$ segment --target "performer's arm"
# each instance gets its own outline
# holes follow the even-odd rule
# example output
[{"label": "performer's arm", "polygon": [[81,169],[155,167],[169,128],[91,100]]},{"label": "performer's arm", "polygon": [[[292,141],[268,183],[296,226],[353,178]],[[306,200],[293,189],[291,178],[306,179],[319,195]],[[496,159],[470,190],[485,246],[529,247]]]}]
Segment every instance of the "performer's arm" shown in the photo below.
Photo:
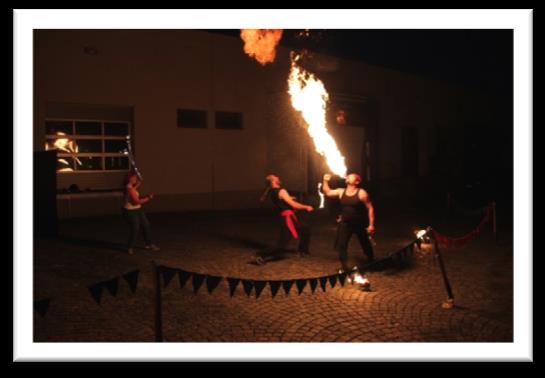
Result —
[{"label": "performer's arm", "polygon": [[279,198],[283,200],[292,207],[299,210],[313,211],[313,210],[312,206],[305,205],[300,203],[293,199],[285,189],[281,189],[279,193]]},{"label": "performer's arm", "polygon": [[322,190],[324,194],[328,197],[334,198],[335,197],[339,198],[340,197],[341,189],[331,189],[329,186],[329,182],[331,178],[331,174],[325,174],[323,180]]},{"label": "performer's arm", "polygon": [[131,201],[134,204],[144,204],[150,201],[153,196],[153,195],[146,196],[142,197],[141,198],[135,189],[136,188],[129,188],[128,191]]},{"label": "performer's arm", "polygon": [[362,202],[366,205],[368,212],[369,225],[367,229],[367,230],[369,234],[373,234],[375,231],[375,225],[374,227],[375,220],[374,209],[373,204],[368,194],[365,190],[364,191],[363,189],[359,191],[359,197]]}]

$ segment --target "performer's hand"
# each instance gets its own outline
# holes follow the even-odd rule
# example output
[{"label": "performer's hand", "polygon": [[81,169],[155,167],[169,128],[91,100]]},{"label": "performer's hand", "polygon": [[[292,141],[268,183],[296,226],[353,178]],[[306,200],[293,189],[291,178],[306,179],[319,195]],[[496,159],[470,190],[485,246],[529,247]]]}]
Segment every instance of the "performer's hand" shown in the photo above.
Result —
[{"label": "performer's hand", "polygon": [[148,197],[150,200],[153,199],[154,195],[155,194],[151,193],[148,195]]},{"label": "performer's hand", "polygon": [[367,232],[370,236],[371,235],[375,233],[375,228],[374,226],[371,226],[367,227]]},{"label": "performer's hand", "polygon": [[323,178],[325,182],[326,181],[330,181],[331,179],[331,175],[329,174],[324,174]]},{"label": "performer's hand", "polygon": [[306,206],[305,210],[308,212],[312,212],[314,210],[312,206]]}]

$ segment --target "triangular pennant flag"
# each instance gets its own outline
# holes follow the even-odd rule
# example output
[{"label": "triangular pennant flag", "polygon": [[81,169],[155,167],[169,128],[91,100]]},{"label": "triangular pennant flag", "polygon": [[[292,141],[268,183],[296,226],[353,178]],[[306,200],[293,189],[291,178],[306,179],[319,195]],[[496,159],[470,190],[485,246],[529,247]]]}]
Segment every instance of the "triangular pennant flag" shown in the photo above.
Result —
[{"label": "triangular pennant flag", "polygon": [[228,283],[229,287],[230,296],[232,297],[234,294],[237,286],[240,281],[240,279],[236,278],[227,278]]},{"label": "triangular pennant flag", "polygon": [[183,288],[191,276],[191,273],[183,270],[178,270],[178,274],[180,286],[180,288]]},{"label": "triangular pennant flag", "polygon": [[129,272],[123,275],[123,277],[128,284],[130,289],[133,293],[136,291],[138,279],[139,272],[140,271],[136,270],[135,271]]},{"label": "triangular pennant flag", "polygon": [[97,304],[100,304],[101,300],[102,292],[103,288],[103,284],[102,282],[89,286],[88,288],[94,300],[95,300]]},{"label": "triangular pennant flag", "polygon": [[193,292],[196,294],[200,288],[203,283],[206,276],[201,274],[195,273],[193,273],[192,281],[193,287]]},{"label": "triangular pennant flag", "polygon": [[307,283],[307,280],[305,279],[299,279],[297,280],[296,281],[296,285],[298,290],[298,294],[300,295]]},{"label": "triangular pennant flag", "polygon": [[286,295],[288,295],[290,290],[293,285],[294,281],[293,280],[289,280],[287,281],[282,281],[282,285]]},{"label": "triangular pennant flag", "polygon": [[106,288],[107,288],[111,295],[115,297],[117,293],[118,287],[118,281],[119,277],[115,277],[103,283]]},{"label": "triangular pennant flag", "polygon": [[254,281],[255,290],[256,298],[257,299],[265,287],[267,282],[268,281]]},{"label": "triangular pennant flag", "polygon": [[326,290],[326,288],[328,277],[320,277],[319,279],[320,285],[324,293]]},{"label": "triangular pennant flag", "polygon": [[269,281],[271,292],[273,298],[275,297],[280,287],[281,283],[281,281]]},{"label": "triangular pennant flag", "polygon": [[242,280],[243,287],[245,292],[247,296],[250,296],[252,290],[254,285],[253,281],[249,280]]},{"label": "triangular pennant flag", "polygon": [[329,281],[332,288],[334,288],[336,284],[337,280],[337,275],[330,275],[332,276],[328,276]]},{"label": "triangular pennant flag", "polygon": [[164,266],[160,266],[159,268],[163,278],[163,287],[166,288],[170,282],[177,272],[177,270],[176,269]]},{"label": "triangular pennant flag", "polygon": [[344,286],[347,274],[343,272],[344,273],[339,273],[338,276],[339,281],[342,287],[343,286]]},{"label": "triangular pennant flag", "polygon": [[211,294],[213,291],[218,285],[222,279],[222,277],[216,276],[208,276],[206,280],[206,283],[209,294]]},{"label": "triangular pennant flag", "polygon": [[311,288],[311,292],[314,293],[318,283],[318,280],[315,278],[311,278],[313,279],[309,279],[309,283]]},{"label": "triangular pennant flag", "polygon": [[41,317],[44,317],[48,309],[50,301],[50,299],[41,299],[43,300],[34,301],[34,309],[38,312]]}]

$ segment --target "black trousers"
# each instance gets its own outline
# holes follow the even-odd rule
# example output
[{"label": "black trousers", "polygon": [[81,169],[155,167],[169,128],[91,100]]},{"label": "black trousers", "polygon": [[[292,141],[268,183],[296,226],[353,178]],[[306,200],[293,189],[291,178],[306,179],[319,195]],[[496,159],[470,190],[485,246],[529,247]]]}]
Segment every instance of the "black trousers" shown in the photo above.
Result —
[{"label": "black trousers", "polygon": [[[265,248],[257,253],[258,256],[265,257],[286,251],[288,244],[293,238],[284,218],[285,217],[279,217],[278,225],[279,229],[279,237],[276,245],[274,246]],[[308,254],[309,252],[311,232],[310,231],[310,226],[300,217],[293,221],[297,232],[299,240],[297,250],[299,253]]]},{"label": "black trousers", "polygon": [[136,209],[132,210],[123,209],[123,216],[125,220],[129,226],[129,230],[128,247],[133,248],[135,244],[139,231],[140,227],[142,227],[145,241],[146,245],[152,244],[151,229],[149,221],[145,213],[141,208]]},{"label": "black trousers", "polygon": [[340,222],[337,229],[337,237],[335,245],[335,249],[337,250],[343,268],[347,270],[347,253],[348,247],[352,234],[356,234],[363,252],[369,259],[374,259],[374,251],[369,239],[369,236],[366,230],[366,226],[364,223]]}]

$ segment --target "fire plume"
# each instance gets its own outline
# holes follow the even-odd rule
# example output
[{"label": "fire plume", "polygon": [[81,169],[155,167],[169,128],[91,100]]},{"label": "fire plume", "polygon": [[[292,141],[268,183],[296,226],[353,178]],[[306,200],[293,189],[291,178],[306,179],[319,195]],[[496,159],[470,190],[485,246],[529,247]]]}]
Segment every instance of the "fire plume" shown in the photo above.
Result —
[{"label": "fire plume", "polygon": [[240,37],[244,42],[244,52],[258,61],[262,65],[273,62],[276,56],[276,48],[282,36],[283,30],[281,29],[241,29]]}]

